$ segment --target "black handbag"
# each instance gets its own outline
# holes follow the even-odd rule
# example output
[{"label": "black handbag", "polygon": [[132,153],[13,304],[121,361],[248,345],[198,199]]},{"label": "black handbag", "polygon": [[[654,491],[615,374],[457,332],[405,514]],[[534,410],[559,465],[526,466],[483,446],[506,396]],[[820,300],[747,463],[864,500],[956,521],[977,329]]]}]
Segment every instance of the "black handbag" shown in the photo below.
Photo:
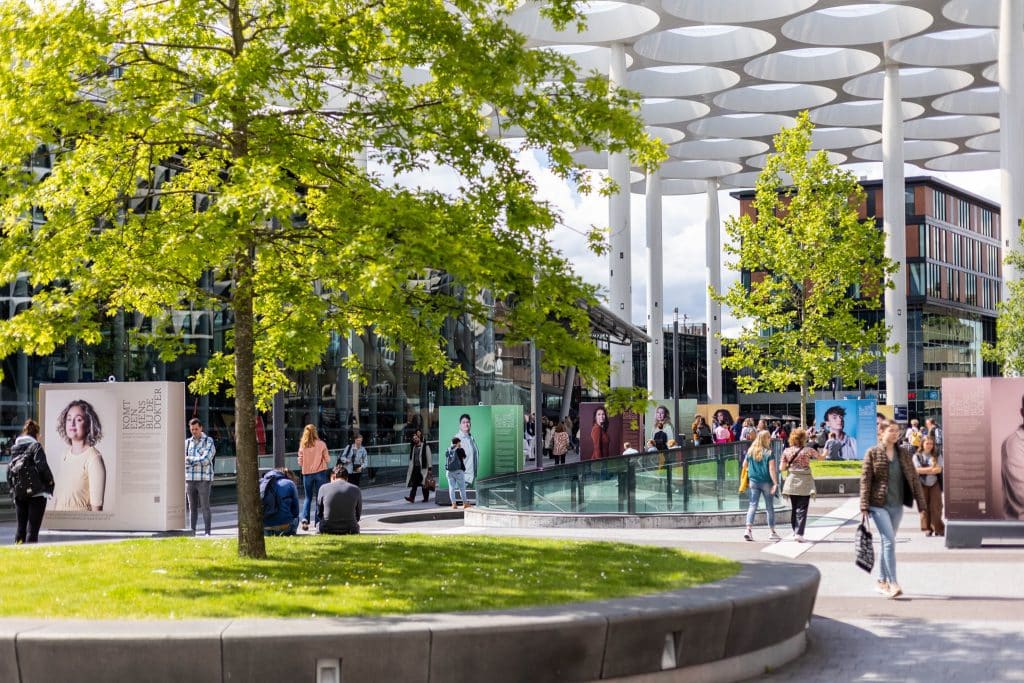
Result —
[{"label": "black handbag", "polygon": [[865,522],[861,522],[857,529],[855,536],[855,564],[870,574],[875,564],[875,556],[873,546],[873,536]]}]

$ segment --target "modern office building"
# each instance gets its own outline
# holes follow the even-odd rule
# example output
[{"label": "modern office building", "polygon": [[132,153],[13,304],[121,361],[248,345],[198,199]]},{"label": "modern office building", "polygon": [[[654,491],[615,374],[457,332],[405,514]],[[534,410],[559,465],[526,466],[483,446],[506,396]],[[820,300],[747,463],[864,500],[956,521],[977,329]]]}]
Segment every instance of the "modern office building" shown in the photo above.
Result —
[{"label": "modern office building", "polygon": [[[901,314],[905,313],[908,330],[908,408],[910,416],[922,418],[941,413],[941,378],[996,376],[999,368],[981,358],[982,343],[995,341],[996,308],[1001,296],[1003,251],[1000,230],[999,205],[935,178],[926,177],[906,177],[904,204],[906,216],[907,294]],[[782,394],[739,394],[742,414],[799,414],[799,393],[795,391]],[[861,387],[844,387],[839,384],[826,390],[827,395],[877,397],[880,403],[885,401],[886,379],[884,355],[868,369],[878,380]],[[881,180],[862,180],[866,198],[861,210],[862,217],[873,216],[882,229],[884,188]],[[740,213],[750,215],[754,191],[739,191],[731,194],[740,202]],[[882,320],[882,310],[866,313]]]}]

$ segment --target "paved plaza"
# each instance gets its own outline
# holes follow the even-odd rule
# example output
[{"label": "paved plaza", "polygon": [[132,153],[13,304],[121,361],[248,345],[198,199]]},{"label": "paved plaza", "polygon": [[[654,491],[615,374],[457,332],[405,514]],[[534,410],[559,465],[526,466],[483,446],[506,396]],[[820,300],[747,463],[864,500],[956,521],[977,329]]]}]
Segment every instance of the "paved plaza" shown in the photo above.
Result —
[{"label": "paved plaza", "polygon": [[[907,514],[898,536],[897,565],[904,596],[890,601],[873,592],[873,579],[853,565],[853,537],[858,515],[856,498],[821,497],[812,504],[807,543],[767,543],[767,528],[755,528],[755,542],[744,542],[741,528],[683,529],[498,529],[464,526],[460,515],[450,516],[450,508],[421,503],[409,504],[402,497],[407,491],[399,486],[365,489],[363,532],[369,534],[423,533],[432,535],[477,534],[568,538],[647,543],[709,552],[740,560],[777,560],[813,563],[822,576],[806,654],[795,662],[759,678],[766,681],[899,681],[926,682],[1024,681],[1024,544],[996,544],[977,549],[946,550],[941,537],[926,538],[917,528],[916,514]],[[214,508],[214,538],[237,534],[234,505],[223,505]],[[122,538],[126,535],[43,532],[41,539],[44,543]],[[0,544],[11,544],[13,522],[0,522]],[[788,514],[776,522],[781,533],[788,524]]]}]

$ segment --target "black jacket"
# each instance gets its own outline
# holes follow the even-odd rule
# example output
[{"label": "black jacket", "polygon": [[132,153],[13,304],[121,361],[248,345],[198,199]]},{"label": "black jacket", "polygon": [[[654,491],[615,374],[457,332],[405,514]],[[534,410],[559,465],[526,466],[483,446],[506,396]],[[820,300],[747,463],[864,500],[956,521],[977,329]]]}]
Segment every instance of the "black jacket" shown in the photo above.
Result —
[{"label": "black jacket", "polygon": [[[54,478],[51,470],[48,465],[45,453],[38,441],[26,439],[24,440],[18,439],[11,449],[11,460],[8,465],[8,484],[10,488],[10,466],[17,458],[22,457],[33,460],[44,486],[43,492],[52,494],[54,490]],[[14,497],[13,488],[10,492]]]}]

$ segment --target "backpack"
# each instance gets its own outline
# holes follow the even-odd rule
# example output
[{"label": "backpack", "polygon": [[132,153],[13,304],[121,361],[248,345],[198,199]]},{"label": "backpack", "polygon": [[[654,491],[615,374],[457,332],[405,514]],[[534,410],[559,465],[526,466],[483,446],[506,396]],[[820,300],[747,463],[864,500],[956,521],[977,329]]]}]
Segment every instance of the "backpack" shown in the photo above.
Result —
[{"label": "backpack", "polygon": [[457,447],[453,445],[446,450],[446,462],[445,467],[446,471],[456,471],[460,469],[460,460],[457,454]]},{"label": "backpack", "polygon": [[912,447],[919,448],[922,444],[922,436],[920,431],[914,430],[911,435],[910,439],[910,443]]},{"label": "backpack", "polygon": [[280,509],[280,496],[276,486],[277,478],[272,479],[265,479],[261,481],[262,488],[261,493],[263,512],[264,517],[271,517],[277,514]]},{"label": "backpack", "polygon": [[34,445],[23,453],[19,453],[10,462],[7,472],[7,480],[10,491],[15,498],[28,498],[45,491],[45,486],[34,456],[38,446]]}]

